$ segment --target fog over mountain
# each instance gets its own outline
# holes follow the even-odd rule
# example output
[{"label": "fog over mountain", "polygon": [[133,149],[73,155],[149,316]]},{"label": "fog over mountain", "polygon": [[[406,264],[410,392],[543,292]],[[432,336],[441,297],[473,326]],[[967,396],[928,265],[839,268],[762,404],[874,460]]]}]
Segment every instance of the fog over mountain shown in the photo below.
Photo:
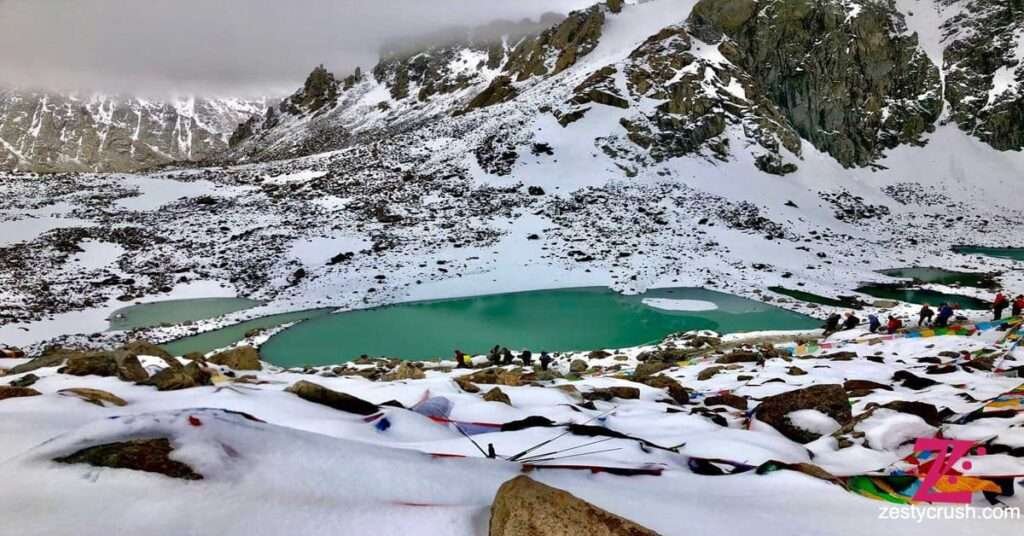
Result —
[{"label": "fog over mountain", "polygon": [[357,66],[371,67],[381,46],[396,39],[462,25],[476,25],[496,19],[536,18],[547,11],[564,12],[587,4],[587,0],[528,0],[495,2],[475,0],[438,0],[427,2],[412,0],[298,0],[286,2],[271,0],[135,0],[0,0],[0,86],[23,86],[64,91],[75,90],[128,93],[158,97],[184,94],[258,96],[290,93],[313,65],[323,63],[333,71],[346,72]]}]

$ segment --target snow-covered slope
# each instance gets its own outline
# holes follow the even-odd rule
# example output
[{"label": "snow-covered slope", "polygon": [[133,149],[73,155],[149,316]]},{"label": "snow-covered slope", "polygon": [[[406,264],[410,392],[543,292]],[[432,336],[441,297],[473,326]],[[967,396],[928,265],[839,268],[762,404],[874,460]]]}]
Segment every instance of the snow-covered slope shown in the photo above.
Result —
[{"label": "snow-covered slope", "polygon": [[46,172],[75,171],[130,171],[175,161],[196,161],[205,159],[225,149],[231,132],[251,115],[262,113],[266,107],[266,100],[184,98],[162,101],[94,94],[90,95],[62,94],[7,89],[0,91],[0,169]]}]

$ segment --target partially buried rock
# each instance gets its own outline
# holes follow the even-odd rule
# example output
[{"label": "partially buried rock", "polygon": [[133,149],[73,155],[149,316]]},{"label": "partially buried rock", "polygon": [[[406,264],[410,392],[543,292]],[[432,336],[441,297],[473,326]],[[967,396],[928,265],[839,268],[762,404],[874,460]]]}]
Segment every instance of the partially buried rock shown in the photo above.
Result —
[{"label": "partially buried rock", "polygon": [[262,370],[259,354],[257,350],[251,346],[242,346],[223,351],[212,356],[207,360],[211,363],[228,367],[235,370]]},{"label": "partially buried rock", "polygon": [[658,533],[597,507],[565,491],[539,483],[525,476],[519,476],[504,483],[499,489],[492,504],[488,536],[559,536],[576,535],[599,536],[652,536]]},{"label": "partially buried rock", "polygon": [[491,402],[496,402],[503,403],[507,405],[511,405],[511,401],[507,394],[501,391],[499,387],[494,387],[483,396],[483,400]]},{"label": "partially buried rock", "polygon": [[22,387],[0,386],[0,400],[12,398],[35,396],[41,395],[40,391],[26,387]]},{"label": "partially buried rock", "polygon": [[721,394],[710,396],[704,399],[704,404],[707,406],[711,406],[722,405],[745,411],[748,409],[748,402],[746,398],[730,393],[721,393]]},{"label": "partially buried rock", "polygon": [[679,404],[687,404],[690,400],[690,396],[689,391],[685,388],[676,380],[664,375],[658,375],[644,380],[643,383],[654,388],[666,388],[670,397]]},{"label": "partially buried rock", "polygon": [[570,364],[570,372],[577,373],[577,374],[585,372],[588,368],[588,364],[584,361],[579,359],[575,359]]},{"label": "partially buried rock", "polygon": [[788,417],[791,412],[810,409],[816,410],[829,416],[841,425],[847,424],[853,417],[846,393],[841,385],[828,384],[830,385],[818,385],[786,392],[766,398],[755,410],[756,418],[770,425],[791,440],[801,443],[808,443],[819,438],[820,434],[800,428],[792,423]]},{"label": "partially buried rock", "polygon": [[39,377],[34,374],[29,373],[15,380],[10,381],[9,385],[13,387],[29,387],[38,381]]},{"label": "partially buried rock", "polygon": [[154,386],[160,391],[177,390],[201,386],[212,385],[212,380],[210,374],[194,362],[180,368],[166,368],[156,374],[143,383]]},{"label": "partially buried rock", "polygon": [[104,408],[107,404],[120,407],[128,404],[124,400],[109,392],[97,389],[87,388],[70,388],[57,391],[60,395],[73,396],[79,398],[84,401]]},{"label": "partially buried rock", "polygon": [[307,401],[329,407],[341,411],[362,415],[369,415],[378,412],[378,406],[362,399],[345,393],[335,391],[311,382],[301,380],[286,389],[287,392],[292,393]]},{"label": "partially buried rock", "polygon": [[154,344],[147,341],[138,340],[127,343],[119,349],[137,357],[143,355],[156,357],[162,359],[169,366],[176,368],[184,366],[178,360],[165,350]]},{"label": "partially buried rock", "polygon": [[454,379],[454,380],[461,390],[468,393],[477,393],[481,390],[477,385],[466,379],[462,377],[458,377]]},{"label": "partially buried rock", "polygon": [[55,462],[69,464],[87,464],[92,466],[127,469],[161,474],[169,477],[187,480],[199,480],[203,477],[186,464],[170,459],[169,455],[173,450],[168,439],[164,438],[145,439],[105,444],[87,448],[64,457],[56,458]]},{"label": "partially buried rock", "polygon": [[609,401],[614,398],[627,399],[638,399],[640,394],[639,389],[634,387],[617,386],[605,388],[596,388],[588,392],[583,394],[584,399],[589,400],[594,400]]},{"label": "partially buried rock", "polygon": [[700,371],[697,376],[697,379],[701,381],[705,381],[710,379],[725,368],[721,366],[711,366]]},{"label": "partially buried rock", "polygon": [[758,362],[763,360],[762,356],[756,352],[746,351],[735,351],[721,357],[716,360],[716,363],[723,364],[728,364],[750,362]]},{"label": "partially buried rock", "polygon": [[148,378],[148,374],[139,361],[137,357],[126,352],[114,351],[116,352],[94,352],[75,355],[68,358],[66,365],[60,372],[70,375],[81,376],[91,375],[108,377],[115,376],[124,381],[133,382],[142,382]]},{"label": "partially buried rock", "polygon": [[635,370],[633,374],[633,380],[641,382],[657,373],[661,372],[672,367],[672,365],[664,362],[651,360],[641,363]]}]

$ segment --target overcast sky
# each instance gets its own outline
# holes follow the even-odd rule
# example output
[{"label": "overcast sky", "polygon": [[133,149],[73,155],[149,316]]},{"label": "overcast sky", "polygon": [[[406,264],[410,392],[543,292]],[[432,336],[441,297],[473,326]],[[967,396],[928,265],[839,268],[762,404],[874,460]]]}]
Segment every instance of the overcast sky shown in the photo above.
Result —
[{"label": "overcast sky", "polygon": [[319,62],[341,75],[349,72],[356,66],[371,67],[381,44],[397,37],[431,32],[447,26],[477,24],[500,18],[536,18],[548,11],[563,12],[590,4],[592,0],[0,0],[0,86],[11,85],[158,95],[175,94],[234,95],[284,94],[292,92]]}]

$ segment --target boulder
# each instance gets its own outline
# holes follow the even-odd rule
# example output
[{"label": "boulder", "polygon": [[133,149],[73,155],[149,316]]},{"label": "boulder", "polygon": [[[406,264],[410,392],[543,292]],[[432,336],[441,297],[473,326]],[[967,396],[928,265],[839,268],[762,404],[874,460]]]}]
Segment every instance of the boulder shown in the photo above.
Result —
[{"label": "boulder", "polygon": [[794,376],[800,376],[808,374],[806,371],[800,368],[795,366],[788,367],[787,374]]},{"label": "boulder", "polygon": [[796,410],[814,409],[829,416],[841,425],[849,423],[853,417],[846,393],[841,385],[829,384],[825,385],[816,385],[779,394],[764,399],[754,412],[757,419],[770,425],[791,440],[801,443],[808,443],[819,438],[820,434],[802,429],[792,424],[788,418],[788,414]]},{"label": "boulder", "polygon": [[606,511],[562,490],[539,483],[525,476],[518,476],[501,485],[492,504],[488,536],[561,536],[576,535],[599,536],[654,536],[656,532]]},{"label": "boulder", "polygon": [[638,399],[640,394],[639,389],[634,387],[617,386],[605,388],[596,388],[583,394],[584,400],[594,400],[609,401],[614,398],[627,399]]},{"label": "boulder", "polygon": [[178,368],[166,368],[151,377],[143,383],[147,385],[155,386],[159,391],[177,390],[208,385],[212,385],[211,375],[195,362],[193,362],[185,366]]},{"label": "boulder", "polygon": [[690,400],[690,396],[689,391],[676,380],[664,375],[659,375],[645,379],[642,383],[654,388],[667,389],[669,396],[679,404],[687,404]]},{"label": "boulder", "polygon": [[518,386],[522,385],[522,371],[518,369],[507,370],[499,368],[492,367],[461,377],[468,381],[477,384],[484,384],[514,386]]},{"label": "boulder", "polygon": [[128,342],[119,349],[137,357],[142,355],[157,357],[163,360],[168,366],[177,368],[183,366],[180,361],[165,350],[150,342],[141,340]]},{"label": "boulder", "polygon": [[498,402],[506,404],[511,406],[511,401],[507,394],[501,391],[499,387],[494,387],[483,396],[483,400],[491,402]]},{"label": "boulder", "polygon": [[632,379],[635,381],[642,382],[646,379],[673,366],[669,364],[661,361],[655,361],[651,360],[641,363],[635,370]]},{"label": "boulder", "polygon": [[763,360],[762,356],[758,352],[744,351],[735,351],[718,358],[715,362],[719,364],[728,364],[750,362],[759,362]]},{"label": "boulder", "polygon": [[12,375],[21,374],[43,368],[60,366],[72,355],[76,355],[80,352],[65,350],[58,348],[49,348],[40,356],[28,362],[14,367],[9,370],[8,374]]},{"label": "boulder", "polygon": [[588,368],[588,364],[584,361],[580,359],[575,359],[570,364],[570,372],[578,374],[585,372]]},{"label": "boulder", "polygon": [[22,397],[37,396],[41,395],[41,393],[32,388],[24,387],[0,386],[0,400],[5,400],[5,399]]},{"label": "boulder", "polygon": [[408,362],[402,361],[394,371],[384,376],[384,381],[412,380],[416,380],[425,378],[425,374],[423,370],[415,366]]},{"label": "boulder", "polygon": [[34,374],[29,373],[25,375],[18,379],[10,381],[9,385],[13,387],[29,387],[38,381],[39,377]]},{"label": "boulder", "polygon": [[96,352],[77,354],[68,358],[65,366],[60,372],[70,375],[81,376],[91,375],[108,377],[115,376],[124,381],[133,382],[142,382],[148,378],[148,374],[141,364],[136,356],[122,351],[113,352]]},{"label": "boulder", "polygon": [[461,390],[468,393],[477,393],[481,390],[477,385],[466,379],[461,377],[454,378],[454,380]]},{"label": "boulder", "polygon": [[186,464],[170,459],[169,455],[173,450],[168,439],[164,438],[143,439],[99,445],[80,450],[67,456],[54,459],[55,463],[76,464],[82,463],[97,467],[120,468],[161,474],[169,477],[187,480],[200,480],[204,478]]},{"label": "boulder", "polygon": [[258,351],[252,346],[242,346],[223,351],[212,356],[207,360],[211,363],[228,367],[234,370],[262,370],[262,367]]},{"label": "boulder", "polygon": [[748,402],[746,398],[729,393],[720,393],[722,394],[706,397],[703,403],[707,406],[711,406],[722,405],[745,411],[748,409]]},{"label": "boulder", "polygon": [[711,366],[700,371],[697,376],[697,380],[704,381],[708,380],[725,369],[721,366]]},{"label": "boulder", "polygon": [[104,408],[107,404],[120,407],[124,406],[128,403],[114,394],[102,390],[89,388],[68,388],[59,390],[58,393],[65,396],[73,396],[79,398],[84,401]]},{"label": "boulder", "polygon": [[286,389],[287,392],[292,393],[309,402],[323,405],[341,411],[362,415],[370,415],[378,412],[378,406],[369,402],[346,393],[338,392],[308,381],[301,380]]}]

